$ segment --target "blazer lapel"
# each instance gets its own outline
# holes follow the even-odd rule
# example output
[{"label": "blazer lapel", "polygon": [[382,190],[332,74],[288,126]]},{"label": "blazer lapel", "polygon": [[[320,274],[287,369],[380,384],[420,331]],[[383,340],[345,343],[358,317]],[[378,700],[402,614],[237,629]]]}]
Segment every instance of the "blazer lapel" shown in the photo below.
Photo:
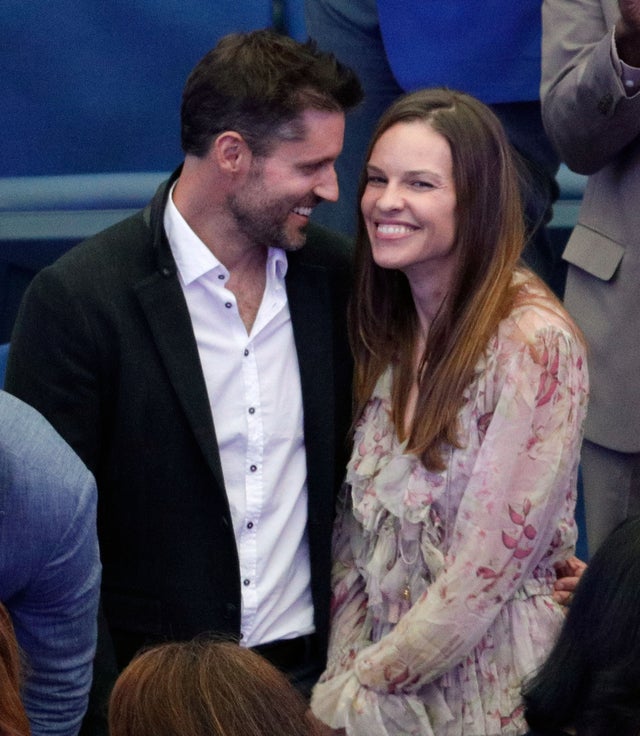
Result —
[{"label": "blazer lapel", "polygon": [[136,292],[145,315],[155,342],[170,379],[200,447],[220,488],[225,489],[212,416],[196,344],[184,297],[175,274],[165,275],[157,273],[137,285]]},{"label": "blazer lapel", "polygon": [[[334,363],[332,330],[330,286],[327,271],[323,267],[306,264],[298,261],[293,254],[289,254],[289,267],[287,277],[287,291],[300,371],[304,416],[304,427],[308,477],[309,509],[317,510],[328,503],[331,508],[335,450],[334,405]],[[310,525],[314,524],[314,518],[310,513]]]},{"label": "blazer lapel", "polygon": [[149,206],[145,209],[144,218],[149,228],[156,259],[156,267],[150,275],[136,284],[134,289],[147,320],[157,349],[168,373],[169,379],[176,393],[200,448],[221,490],[226,495],[215,430],[199,356],[187,305],[178,279],[176,266],[164,231],[163,220],[165,202],[172,184],[181,173],[179,168],[166,184],[161,185]]}]

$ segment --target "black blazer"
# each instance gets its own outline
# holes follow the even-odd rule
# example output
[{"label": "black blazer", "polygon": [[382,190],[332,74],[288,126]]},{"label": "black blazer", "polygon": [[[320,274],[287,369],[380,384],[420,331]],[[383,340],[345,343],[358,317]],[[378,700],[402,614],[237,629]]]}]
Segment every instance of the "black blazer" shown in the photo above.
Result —
[{"label": "black blazer", "polygon": [[[39,410],[72,446],[96,476],[99,494],[98,525],[103,567],[102,603],[121,668],[140,646],[166,639],[186,639],[205,632],[240,634],[240,577],[237,553],[211,413],[190,318],[163,227],[163,211],[169,188],[177,173],[156,194],[148,208],[79,245],[36,276],[25,295],[14,329],[5,388]],[[307,244],[300,252],[290,253],[286,282],[301,375],[308,474],[309,508],[308,530],[316,630],[325,645],[328,633],[330,588],[330,543],[335,493],[343,475],[351,404],[351,362],[346,333],[345,313],[351,275],[351,253],[347,241],[311,225]]]}]

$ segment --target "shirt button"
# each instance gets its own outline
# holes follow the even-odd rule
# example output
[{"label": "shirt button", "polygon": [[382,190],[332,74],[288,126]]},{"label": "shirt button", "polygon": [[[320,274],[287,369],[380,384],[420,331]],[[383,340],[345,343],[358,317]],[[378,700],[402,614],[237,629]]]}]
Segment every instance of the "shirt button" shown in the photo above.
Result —
[{"label": "shirt button", "polygon": [[250,407],[248,411],[250,414],[254,414],[255,413],[255,409],[254,407]]},{"label": "shirt button", "polygon": [[245,349],[244,351],[244,355],[245,357],[249,355],[249,349]]},{"label": "shirt button", "polygon": [[243,582],[243,584],[245,587],[250,585],[250,580],[248,579],[244,579]]},{"label": "shirt button", "polygon": [[247,523],[247,527],[248,529],[252,529],[254,525],[251,521]]},{"label": "shirt button", "polygon": [[223,274],[219,274],[218,277],[219,280],[223,280],[225,279],[225,275]]},{"label": "shirt button", "polygon": [[228,309],[232,308],[232,303],[230,302],[226,302],[225,305],[226,308]]},{"label": "shirt button", "polygon": [[251,465],[250,468],[251,472],[256,472],[257,468],[257,466],[255,465]]}]

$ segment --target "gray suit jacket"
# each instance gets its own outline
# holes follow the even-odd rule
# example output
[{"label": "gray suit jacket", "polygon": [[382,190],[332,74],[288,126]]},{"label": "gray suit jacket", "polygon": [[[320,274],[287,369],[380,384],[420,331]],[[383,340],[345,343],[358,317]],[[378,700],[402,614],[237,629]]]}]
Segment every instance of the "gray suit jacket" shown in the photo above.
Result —
[{"label": "gray suit jacket", "polygon": [[640,452],[640,93],[628,99],[611,55],[612,31],[619,13],[617,0],[545,0],[543,7],[543,72],[541,92],[545,127],[549,136],[567,165],[576,172],[589,175],[578,223],[568,243],[563,258],[570,263],[565,296],[566,307],[584,331],[590,350],[591,397],[585,432],[588,440],[621,452]]},{"label": "gray suit jacket", "polygon": [[45,420],[33,409],[7,393],[0,391],[0,598],[10,613],[19,643],[26,657],[27,665],[23,698],[29,717],[33,736],[76,736],[87,704],[96,639],[96,619],[100,579],[100,563],[96,530],[96,489],[93,477],[71,449]]}]

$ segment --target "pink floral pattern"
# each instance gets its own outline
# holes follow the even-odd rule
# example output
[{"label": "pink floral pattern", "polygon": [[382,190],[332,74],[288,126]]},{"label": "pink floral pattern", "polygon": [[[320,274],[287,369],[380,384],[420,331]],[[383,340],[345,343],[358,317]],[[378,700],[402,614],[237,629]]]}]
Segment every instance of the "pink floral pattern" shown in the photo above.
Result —
[{"label": "pink floral pattern", "polygon": [[526,283],[523,302],[501,324],[465,393],[466,401],[460,415],[461,449],[446,449],[446,471],[431,473],[399,443],[389,419],[391,372],[383,374],[358,426],[334,533],[333,620],[328,666],[313,694],[312,708],[319,717],[334,728],[345,728],[348,736],[470,736],[523,734],[526,730],[520,700],[521,681],[535,670],[549,649],[564,615],[551,596],[555,574],[553,565],[573,553],[576,537],[574,513],[578,459],[589,386],[584,351],[560,309]]}]

